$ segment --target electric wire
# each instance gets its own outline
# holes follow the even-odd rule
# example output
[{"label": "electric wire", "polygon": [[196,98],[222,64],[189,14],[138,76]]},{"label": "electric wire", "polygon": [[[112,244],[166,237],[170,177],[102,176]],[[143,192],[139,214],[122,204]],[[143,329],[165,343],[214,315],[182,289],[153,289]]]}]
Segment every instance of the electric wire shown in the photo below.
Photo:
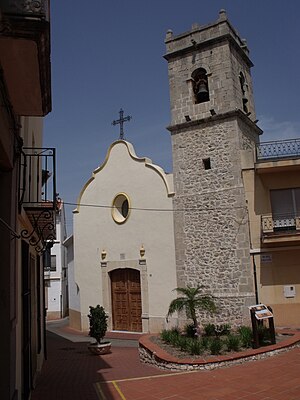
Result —
[{"label": "electric wire", "polygon": [[[202,208],[196,207],[192,207],[173,209],[150,208],[136,207],[129,207],[130,210],[140,211],[161,212],[187,212],[192,211],[199,212],[210,211],[214,211],[219,209],[224,210],[230,210],[245,209],[248,207],[244,206],[237,206],[235,207],[208,207]],[[112,209],[115,207],[112,205],[89,204],[81,203],[77,203],[67,202],[65,200],[63,204],[77,207],[98,208]]]}]

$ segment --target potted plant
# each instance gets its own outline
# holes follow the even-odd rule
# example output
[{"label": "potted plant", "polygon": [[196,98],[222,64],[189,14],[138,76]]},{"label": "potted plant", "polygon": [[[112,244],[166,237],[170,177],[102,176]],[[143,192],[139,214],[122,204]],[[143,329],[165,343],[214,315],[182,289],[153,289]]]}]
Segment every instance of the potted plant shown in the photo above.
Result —
[{"label": "potted plant", "polygon": [[90,313],[88,314],[89,322],[89,336],[93,337],[96,341],[95,343],[91,343],[88,347],[90,351],[94,354],[102,355],[110,352],[111,347],[111,343],[108,341],[102,341],[105,335],[107,330],[107,322],[108,316],[107,316],[103,307],[99,305],[95,307],[90,306]]}]

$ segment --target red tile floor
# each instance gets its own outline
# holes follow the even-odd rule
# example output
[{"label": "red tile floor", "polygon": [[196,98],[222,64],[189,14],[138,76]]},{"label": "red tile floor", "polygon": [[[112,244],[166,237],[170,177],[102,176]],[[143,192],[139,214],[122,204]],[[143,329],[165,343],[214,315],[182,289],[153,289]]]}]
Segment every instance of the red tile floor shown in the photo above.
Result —
[{"label": "red tile floor", "polygon": [[136,347],[127,347],[128,341],[124,342],[124,346],[113,346],[112,353],[101,357],[89,354],[86,342],[71,341],[52,332],[48,332],[48,358],[37,381],[36,387],[32,393],[31,400],[158,400],[168,399],[177,400],[190,400],[194,399],[205,400],[300,400],[300,348],[294,348],[282,354],[257,361],[250,361],[241,365],[207,371],[171,373],[140,363]]}]

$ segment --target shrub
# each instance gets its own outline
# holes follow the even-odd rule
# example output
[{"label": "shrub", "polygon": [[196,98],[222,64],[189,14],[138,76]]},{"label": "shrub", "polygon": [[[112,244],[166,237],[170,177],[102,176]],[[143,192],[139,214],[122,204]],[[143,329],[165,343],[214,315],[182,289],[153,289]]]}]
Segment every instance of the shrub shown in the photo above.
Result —
[{"label": "shrub", "polygon": [[195,329],[194,324],[187,324],[184,329],[186,336],[190,338],[195,338],[195,333],[196,333]]},{"label": "shrub", "polygon": [[195,340],[189,340],[189,345],[188,349],[190,353],[190,354],[195,355],[199,355],[203,354],[204,350],[201,340],[197,339],[193,339]]},{"label": "shrub", "polygon": [[105,335],[107,330],[107,322],[108,316],[107,316],[103,307],[99,305],[95,306],[97,307],[91,307],[93,306],[89,306],[90,312],[88,315],[89,321],[89,336],[93,337],[97,342],[97,343],[101,343],[101,342]]},{"label": "shrub", "polygon": [[230,324],[223,324],[222,326],[221,324],[222,330],[222,335],[229,335],[231,332],[231,328]]},{"label": "shrub", "polygon": [[169,342],[170,334],[170,330],[166,330],[164,329],[160,334],[161,339],[165,342],[167,343]]},{"label": "shrub", "polygon": [[203,348],[204,349],[208,349],[211,341],[211,338],[207,336],[203,336],[202,338],[201,336],[201,344]]},{"label": "shrub", "polygon": [[214,336],[215,334],[215,325],[213,324],[206,324],[204,327],[204,331],[206,336]]},{"label": "shrub", "polygon": [[238,329],[238,334],[239,334],[242,346],[247,348],[252,347],[253,336],[251,327],[247,326],[240,326]]},{"label": "shrub", "polygon": [[230,334],[227,337],[225,342],[227,347],[228,351],[239,351],[240,349],[240,337],[236,335]]},{"label": "shrub", "polygon": [[178,335],[174,340],[173,345],[178,348],[182,351],[187,351],[188,349],[188,338]]},{"label": "shrub", "polygon": [[161,339],[165,342],[170,344],[175,345],[176,341],[180,335],[178,328],[173,328],[170,330],[163,330],[160,335]]},{"label": "shrub", "polygon": [[229,335],[231,330],[231,326],[228,324],[220,324],[215,326],[215,333],[216,337],[224,336],[225,335]]},{"label": "shrub", "polygon": [[214,338],[210,343],[209,348],[212,355],[216,355],[220,354],[223,346],[223,342],[219,339],[218,338]]}]

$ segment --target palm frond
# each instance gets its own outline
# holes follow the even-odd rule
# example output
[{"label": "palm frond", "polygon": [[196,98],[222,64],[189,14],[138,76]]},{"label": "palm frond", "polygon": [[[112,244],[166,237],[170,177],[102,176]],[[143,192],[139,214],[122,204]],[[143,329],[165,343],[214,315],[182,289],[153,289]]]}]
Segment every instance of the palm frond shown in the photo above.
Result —
[{"label": "palm frond", "polygon": [[175,299],[170,303],[168,312],[167,316],[169,316],[175,312],[179,312],[183,310],[185,308],[186,300],[184,297],[179,297]]},{"label": "palm frond", "polygon": [[183,295],[171,301],[169,308],[167,316],[169,316],[175,312],[179,312],[183,310],[186,312],[187,317],[192,319],[196,324],[196,310],[205,310],[212,313],[216,311],[216,307],[213,296],[209,294],[202,293],[203,285],[197,285],[195,288],[188,285],[185,287],[178,287],[174,289],[177,293]]}]

